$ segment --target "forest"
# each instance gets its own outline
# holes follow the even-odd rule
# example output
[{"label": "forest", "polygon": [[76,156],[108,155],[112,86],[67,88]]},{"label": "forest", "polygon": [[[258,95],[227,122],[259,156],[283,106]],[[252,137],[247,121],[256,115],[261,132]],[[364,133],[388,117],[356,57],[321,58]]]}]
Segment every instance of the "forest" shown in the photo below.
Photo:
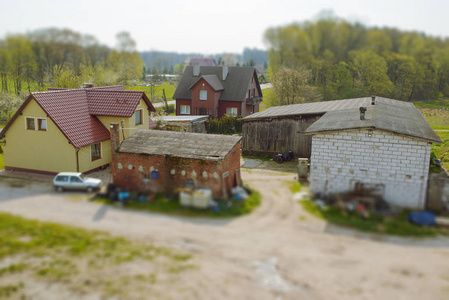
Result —
[{"label": "forest", "polygon": [[409,101],[431,99],[449,96],[449,39],[445,39],[429,36],[423,33],[402,31],[394,28],[368,28],[361,24],[353,23],[340,19],[330,17],[311,22],[296,23],[285,26],[268,28],[263,36],[268,48],[268,52],[271,80],[275,79],[276,75],[280,71],[284,74],[286,69],[294,70],[308,78],[307,84],[317,89],[321,94],[321,99],[327,100],[360,97],[374,95]]}]

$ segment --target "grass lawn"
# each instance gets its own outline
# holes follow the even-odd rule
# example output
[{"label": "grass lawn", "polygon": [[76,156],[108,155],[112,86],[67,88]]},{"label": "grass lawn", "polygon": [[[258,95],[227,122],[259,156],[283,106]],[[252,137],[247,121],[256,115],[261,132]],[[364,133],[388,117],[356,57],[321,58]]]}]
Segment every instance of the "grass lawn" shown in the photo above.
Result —
[{"label": "grass lawn", "polygon": [[163,247],[135,242],[119,237],[114,237],[106,233],[50,223],[30,220],[4,213],[0,213],[0,260],[4,262],[0,268],[0,299],[14,296],[18,299],[29,299],[21,294],[24,287],[33,288],[33,284],[39,283],[45,286],[52,284],[61,285],[73,294],[71,298],[79,298],[83,294],[99,294],[103,297],[112,297],[126,299],[133,298],[130,294],[137,290],[142,293],[138,298],[142,298],[156,286],[160,278],[166,276],[175,282],[179,279],[176,274],[197,267],[189,263],[191,255]]},{"label": "grass lawn", "polygon": [[[163,90],[164,88],[166,98],[172,98],[175,91],[176,87],[174,84],[167,82],[160,83],[162,84],[156,86],[155,97],[153,98],[158,99],[162,99],[163,95],[162,89]],[[144,91],[149,98],[151,97],[151,91],[152,87],[148,86],[125,86],[126,90],[137,91]]]},{"label": "grass lawn", "polygon": [[304,200],[299,202],[305,210],[311,214],[330,223],[342,226],[349,227],[368,232],[382,234],[388,234],[400,236],[415,237],[424,237],[435,236],[441,234],[448,235],[449,231],[433,227],[418,226],[411,223],[407,220],[408,211],[403,211],[398,217],[387,217],[372,215],[367,219],[363,219],[356,213],[343,213],[332,207],[328,207],[324,209],[320,208],[313,202],[309,200]]},{"label": "grass lawn", "polygon": [[413,103],[416,107],[421,109],[422,108],[438,109],[445,108],[449,108],[449,99],[436,99],[436,100],[416,101],[413,102]]},{"label": "grass lawn", "polygon": [[[261,204],[261,195],[256,191],[252,190],[252,194],[245,200],[237,200],[232,198],[227,201],[218,201],[218,210],[210,209],[201,209],[181,206],[177,198],[168,198],[161,195],[157,195],[151,200],[140,201],[136,200],[131,201],[124,205],[123,207],[127,209],[140,210],[152,212],[157,212],[188,217],[210,217],[214,218],[233,217],[250,213],[253,210]],[[112,202],[107,199],[98,199],[98,201],[108,204]]]}]

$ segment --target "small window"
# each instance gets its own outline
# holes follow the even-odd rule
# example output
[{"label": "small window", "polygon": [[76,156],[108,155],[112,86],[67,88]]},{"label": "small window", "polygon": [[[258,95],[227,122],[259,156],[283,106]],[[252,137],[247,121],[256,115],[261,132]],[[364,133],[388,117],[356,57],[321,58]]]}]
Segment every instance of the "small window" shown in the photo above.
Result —
[{"label": "small window", "polygon": [[37,119],[38,123],[38,130],[42,131],[46,131],[47,129],[47,120],[45,119]]},{"label": "small window", "polygon": [[96,160],[101,159],[101,143],[91,144],[91,161],[92,161]]},{"label": "small window", "polygon": [[26,117],[26,129],[29,130],[35,130],[35,120],[34,118]]},{"label": "small window", "polygon": [[205,108],[199,108],[199,114],[202,115],[207,115],[207,109]]},{"label": "small window", "polygon": [[135,125],[139,125],[143,124],[143,117],[142,119],[143,112],[142,114],[143,110],[141,109],[135,111]]},{"label": "small window", "polygon": [[237,116],[238,112],[238,109],[234,107],[230,107],[226,108],[226,115],[231,116]]},{"label": "small window", "polygon": [[180,114],[186,114],[190,115],[190,105],[180,105]]},{"label": "small window", "polygon": [[205,90],[200,90],[199,100],[207,100],[207,91]]}]

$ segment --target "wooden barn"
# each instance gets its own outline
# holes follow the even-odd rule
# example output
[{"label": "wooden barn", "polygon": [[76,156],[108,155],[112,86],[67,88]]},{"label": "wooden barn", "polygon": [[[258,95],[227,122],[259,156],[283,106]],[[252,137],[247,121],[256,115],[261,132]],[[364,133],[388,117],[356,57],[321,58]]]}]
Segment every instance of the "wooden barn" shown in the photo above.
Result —
[{"label": "wooden barn", "polygon": [[371,105],[375,102],[379,102],[387,104],[391,104],[399,100],[377,97],[366,97],[360,98],[299,104],[271,107],[261,112],[255,113],[243,119],[242,146],[243,151],[248,154],[255,153],[270,154],[283,153],[289,151],[293,151],[295,157],[310,158],[311,154],[312,137],[304,133],[309,127],[323,116],[326,112],[357,108]]}]

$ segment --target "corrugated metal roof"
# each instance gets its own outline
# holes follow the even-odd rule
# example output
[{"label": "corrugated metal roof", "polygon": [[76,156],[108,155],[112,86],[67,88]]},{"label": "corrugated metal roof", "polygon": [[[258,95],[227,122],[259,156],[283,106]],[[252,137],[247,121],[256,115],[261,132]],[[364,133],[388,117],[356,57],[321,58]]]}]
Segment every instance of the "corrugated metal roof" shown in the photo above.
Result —
[{"label": "corrugated metal roof", "polygon": [[211,160],[219,160],[224,158],[236,145],[242,138],[238,136],[210,135],[193,133],[149,130],[140,130],[123,141],[117,151],[121,153],[133,153],[153,155],[160,155],[187,158]]},{"label": "corrugated metal roof", "polygon": [[[261,112],[255,113],[242,119],[244,120],[248,120],[268,118],[288,116],[319,114],[324,114],[325,112],[339,110],[358,108],[358,107],[371,105],[371,97],[366,97],[364,98],[358,98],[341,100],[337,100],[289,105],[271,107]],[[376,103],[383,103],[403,107],[415,107],[412,103],[380,97],[375,98]]]},{"label": "corrugated metal roof", "polygon": [[[190,88],[198,81],[201,76],[203,77],[209,75],[215,75],[222,84],[223,86],[223,90],[220,96],[219,100],[234,101],[245,101],[249,85],[252,77],[255,72],[255,67],[228,67],[228,74],[226,80],[223,81],[223,67],[208,67],[204,66],[200,67],[200,76],[193,76],[193,66],[187,66],[180,80],[173,96],[174,99],[192,99],[191,91]],[[259,91],[260,95],[262,95],[261,89]]]},{"label": "corrugated metal roof", "polygon": [[340,110],[329,111],[307,129],[306,132],[311,134],[321,132],[326,132],[356,129],[375,129],[389,132],[405,136],[412,137],[441,144],[441,140],[424,118],[420,112],[413,104],[409,105],[392,105],[384,101],[379,101],[374,106],[370,104],[364,106],[368,109],[365,113],[365,120],[360,120],[360,113],[359,108],[355,108]]}]

